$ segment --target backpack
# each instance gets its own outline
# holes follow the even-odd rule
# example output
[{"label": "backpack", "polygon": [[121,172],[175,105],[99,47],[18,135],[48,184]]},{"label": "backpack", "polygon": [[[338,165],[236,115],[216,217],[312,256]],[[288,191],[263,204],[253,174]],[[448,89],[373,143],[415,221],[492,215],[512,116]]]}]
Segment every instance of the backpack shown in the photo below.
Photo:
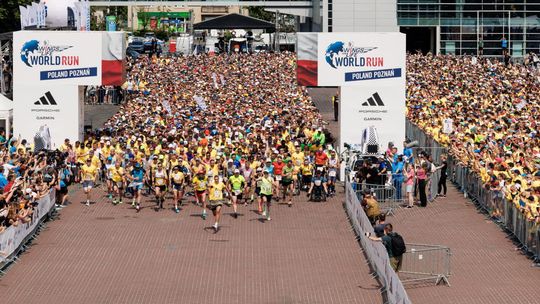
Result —
[{"label": "backpack", "polygon": [[403,255],[406,251],[406,246],[402,236],[396,233],[391,233],[393,234],[389,234],[389,235],[391,239],[391,247],[393,256],[399,256]]}]

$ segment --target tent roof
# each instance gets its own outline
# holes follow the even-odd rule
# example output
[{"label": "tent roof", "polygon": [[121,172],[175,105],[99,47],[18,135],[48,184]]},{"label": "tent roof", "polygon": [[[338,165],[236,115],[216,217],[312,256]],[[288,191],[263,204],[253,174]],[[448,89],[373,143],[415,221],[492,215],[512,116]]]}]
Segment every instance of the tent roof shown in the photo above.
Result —
[{"label": "tent roof", "polygon": [[13,109],[13,102],[9,99],[3,95],[1,93],[0,95],[0,111],[8,111]]},{"label": "tent roof", "polygon": [[269,22],[255,18],[234,13],[215,18],[198,23],[194,25],[194,29],[258,29],[275,29],[275,25]]}]

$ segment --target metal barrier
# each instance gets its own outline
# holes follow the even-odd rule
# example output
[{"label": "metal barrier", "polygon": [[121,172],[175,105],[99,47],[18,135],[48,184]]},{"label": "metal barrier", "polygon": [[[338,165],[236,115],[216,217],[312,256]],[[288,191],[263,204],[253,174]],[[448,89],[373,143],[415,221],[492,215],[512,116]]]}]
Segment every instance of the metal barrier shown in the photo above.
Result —
[{"label": "metal barrier", "polygon": [[355,191],[357,198],[361,201],[362,199],[363,191],[369,189],[378,203],[381,212],[388,216],[391,215],[395,215],[395,210],[400,209],[404,202],[403,199],[397,199],[395,196],[396,192],[396,188],[394,186],[386,184],[385,185],[375,184],[369,184],[365,183],[359,184],[355,183],[351,183],[352,187]]},{"label": "metal barrier", "polygon": [[[476,203],[478,207],[482,209],[499,224],[519,242],[520,246],[526,253],[534,258],[535,262],[540,263],[540,224],[534,222],[527,219],[524,213],[525,210],[506,200],[506,198],[498,196],[494,191],[485,188],[483,183],[479,175],[449,154],[447,159],[448,167],[448,176],[452,182],[456,184],[461,192]],[[432,147],[431,153],[435,152],[439,149],[442,151],[445,147],[441,146],[411,121],[407,120],[406,127],[406,131],[407,137],[413,140],[418,140],[421,146]]]},{"label": "metal barrier", "polygon": [[345,185],[345,205],[348,216],[359,240],[370,265],[378,279],[383,286],[381,291],[387,303],[392,304],[410,304],[411,302],[398,276],[391,267],[388,255],[386,249],[381,243],[372,241],[366,236],[365,232],[374,233],[373,229],[361,205],[356,192],[352,187],[351,183],[347,181]]},{"label": "metal barrier", "polygon": [[401,281],[405,284],[415,282],[430,281],[434,281],[435,285],[442,283],[446,283],[450,287],[449,278],[450,274],[450,260],[451,252],[449,248],[444,246],[420,244],[406,244],[408,250],[403,256],[402,267],[399,273]]}]

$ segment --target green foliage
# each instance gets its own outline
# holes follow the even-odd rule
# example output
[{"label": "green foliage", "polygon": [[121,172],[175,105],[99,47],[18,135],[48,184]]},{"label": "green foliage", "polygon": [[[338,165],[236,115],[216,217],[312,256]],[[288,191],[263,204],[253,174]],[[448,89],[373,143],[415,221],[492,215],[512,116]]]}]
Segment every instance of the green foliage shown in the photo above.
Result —
[{"label": "green foliage", "polygon": [[271,12],[265,11],[263,7],[256,6],[251,6],[249,7],[248,8],[249,16],[259,19],[271,22],[275,22],[275,13]]},{"label": "green foliage", "polygon": [[0,7],[0,32],[7,32],[20,30],[20,16],[19,5],[25,6],[34,1],[30,0],[2,0]]}]

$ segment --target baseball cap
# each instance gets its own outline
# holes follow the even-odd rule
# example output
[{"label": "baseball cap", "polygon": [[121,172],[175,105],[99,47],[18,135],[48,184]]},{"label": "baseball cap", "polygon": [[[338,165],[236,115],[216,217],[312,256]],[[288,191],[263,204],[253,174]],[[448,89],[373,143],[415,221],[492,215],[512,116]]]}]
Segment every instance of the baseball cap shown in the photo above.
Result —
[{"label": "baseball cap", "polygon": [[239,169],[235,169],[234,172],[235,173],[240,173]]}]

